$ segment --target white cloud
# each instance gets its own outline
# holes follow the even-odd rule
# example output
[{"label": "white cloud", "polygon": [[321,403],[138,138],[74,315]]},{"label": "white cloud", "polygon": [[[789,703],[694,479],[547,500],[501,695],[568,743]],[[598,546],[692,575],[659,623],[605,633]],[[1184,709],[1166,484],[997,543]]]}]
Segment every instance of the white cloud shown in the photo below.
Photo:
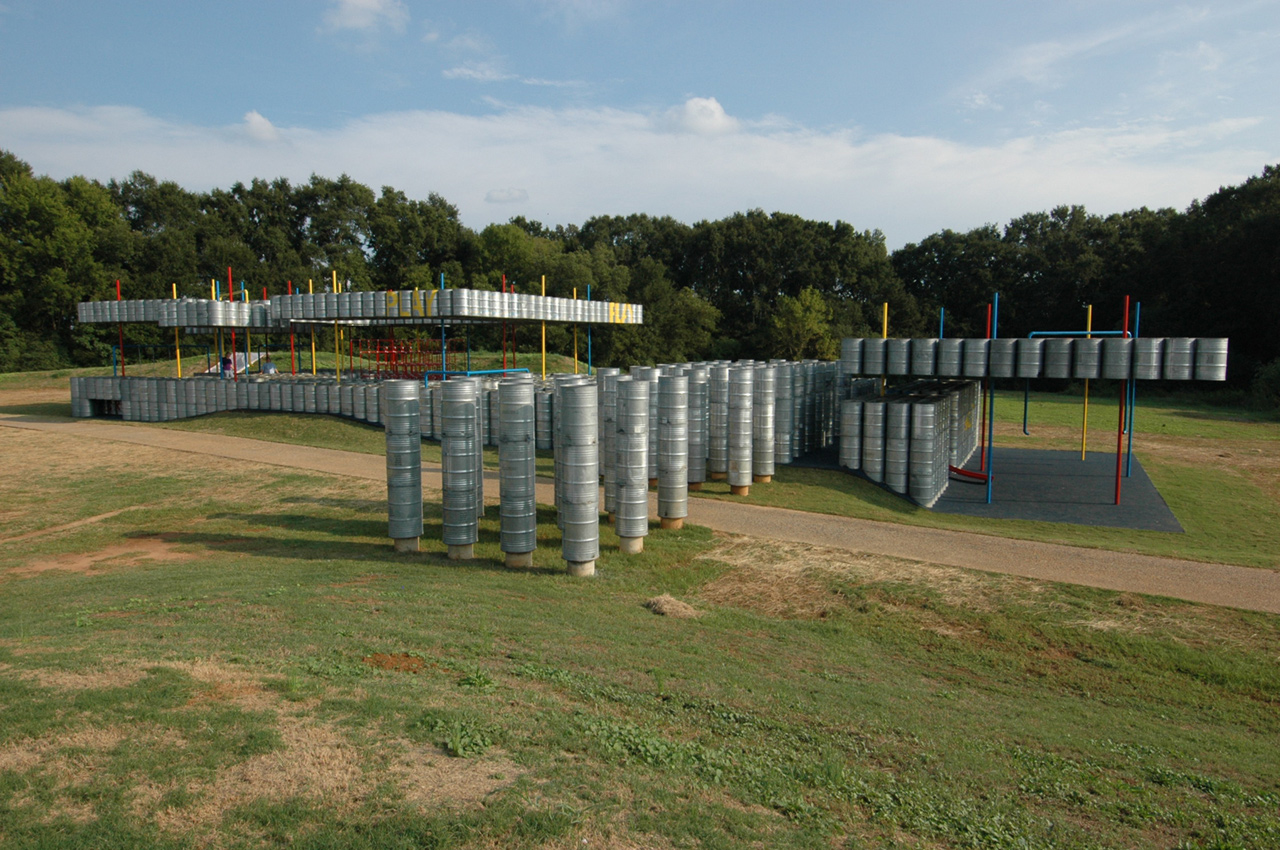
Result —
[{"label": "white cloud", "polygon": [[245,113],[244,119],[245,131],[250,138],[261,142],[273,142],[278,141],[280,137],[279,132],[270,121],[255,110]]},{"label": "white cloud", "polygon": [[738,121],[727,114],[721,104],[713,97],[708,98],[692,97],[680,106],[670,109],[663,115],[659,125],[672,130],[700,135],[715,135],[736,132],[740,125]]},{"label": "white cloud", "polygon": [[[1280,159],[1280,137],[1269,123],[1249,118],[1180,125],[1157,121],[1076,128],[1069,131],[1020,136],[997,144],[964,144],[934,136],[863,135],[847,130],[821,131],[780,123],[736,123],[734,132],[672,132],[651,113],[633,110],[501,108],[484,117],[429,110],[370,115],[331,129],[278,126],[246,116],[244,123],[215,127],[169,122],[134,108],[113,106],[78,109],[26,108],[0,110],[0,146],[32,164],[36,172],[62,178],[78,173],[104,180],[138,169],[196,190],[253,179],[348,174],[369,186],[392,185],[417,198],[436,191],[459,206],[464,221],[476,228],[520,213],[546,222],[579,223],[594,215],[645,212],[692,222],[757,207],[884,230],[891,248],[944,228],[965,229],[1065,203],[1081,203],[1099,214],[1145,206],[1183,206]],[[723,110],[693,110],[696,126],[724,127]],[[269,127],[279,141],[266,145],[248,129]],[[685,118],[687,104],[674,110]]]},{"label": "white cloud", "polygon": [[502,72],[495,63],[488,62],[471,62],[444,70],[441,75],[447,79],[464,80],[479,82],[498,82],[514,79],[513,75]]},{"label": "white cloud", "polygon": [[370,31],[385,26],[397,31],[403,31],[409,20],[409,11],[400,0],[337,0],[325,13],[323,18],[326,28],[335,31],[345,30]]}]

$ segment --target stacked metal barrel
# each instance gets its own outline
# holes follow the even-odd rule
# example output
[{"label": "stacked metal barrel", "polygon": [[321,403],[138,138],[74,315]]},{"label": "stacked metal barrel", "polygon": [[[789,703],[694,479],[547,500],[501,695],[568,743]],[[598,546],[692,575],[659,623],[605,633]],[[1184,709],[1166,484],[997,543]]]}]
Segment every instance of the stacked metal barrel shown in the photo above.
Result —
[{"label": "stacked metal barrel", "polygon": [[423,530],[420,415],[419,406],[419,382],[411,380],[387,381],[383,389],[388,499],[389,536],[393,541],[396,551],[417,551]]}]

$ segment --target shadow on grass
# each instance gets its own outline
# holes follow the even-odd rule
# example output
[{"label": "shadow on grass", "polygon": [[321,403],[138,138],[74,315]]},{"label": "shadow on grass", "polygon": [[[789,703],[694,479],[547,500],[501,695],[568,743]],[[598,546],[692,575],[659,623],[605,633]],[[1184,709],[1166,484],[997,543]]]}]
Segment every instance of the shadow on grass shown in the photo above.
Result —
[{"label": "shadow on grass", "polygon": [[39,417],[38,421],[43,421],[48,418],[71,418],[71,407],[69,402],[63,403],[45,402],[47,403],[37,403],[0,406],[0,414],[4,414],[22,416]]}]

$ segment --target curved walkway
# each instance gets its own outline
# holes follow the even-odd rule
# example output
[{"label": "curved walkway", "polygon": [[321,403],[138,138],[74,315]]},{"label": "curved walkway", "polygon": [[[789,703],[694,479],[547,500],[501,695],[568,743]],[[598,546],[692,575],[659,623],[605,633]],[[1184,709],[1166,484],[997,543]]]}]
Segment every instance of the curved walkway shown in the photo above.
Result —
[{"label": "curved walkway", "polygon": [[[1191,601],[1280,614],[1280,571],[1189,561],[816,514],[709,499],[690,498],[688,521],[726,532],[827,546],[944,565],[1115,590],[1165,596]],[[385,462],[382,456],[93,420],[59,420],[20,416],[0,416],[0,426],[36,430],[103,441],[112,441],[380,481],[385,479]],[[426,466],[423,476],[424,489],[440,489],[440,469]],[[539,483],[538,501],[548,503],[554,501],[550,482]],[[496,482],[496,473],[485,477]]]}]

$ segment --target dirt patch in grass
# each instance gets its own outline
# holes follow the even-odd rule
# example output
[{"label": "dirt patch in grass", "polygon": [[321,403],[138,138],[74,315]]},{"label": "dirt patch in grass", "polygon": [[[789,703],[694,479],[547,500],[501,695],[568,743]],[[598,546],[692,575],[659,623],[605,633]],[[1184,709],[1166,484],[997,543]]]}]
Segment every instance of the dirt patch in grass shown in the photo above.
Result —
[{"label": "dirt patch in grass", "polygon": [[0,664],[0,673],[10,673],[40,686],[57,690],[75,692],[80,691],[127,687],[139,681],[144,675],[143,670],[132,665],[118,664],[108,664],[98,669],[74,671],[38,668],[26,669]]},{"label": "dirt patch in grass", "polygon": [[643,606],[655,614],[678,619],[698,618],[703,613],[690,605],[674,598],[668,594],[648,599]]},{"label": "dirt patch in grass", "polygon": [[376,653],[362,659],[364,663],[376,668],[393,672],[420,673],[426,668],[426,662],[422,658],[404,653],[394,654]]},{"label": "dirt patch in grass", "polygon": [[136,567],[148,562],[173,562],[189,560],[196,556],[189,553],[179,551],[174,543],[162,536],[133,538],[121,543],[91,552],[62,555],[52,558],[31,561],[5,571],[12,577],[28,577],[51,571],[60,571],[91,575],[125,567]]}]

